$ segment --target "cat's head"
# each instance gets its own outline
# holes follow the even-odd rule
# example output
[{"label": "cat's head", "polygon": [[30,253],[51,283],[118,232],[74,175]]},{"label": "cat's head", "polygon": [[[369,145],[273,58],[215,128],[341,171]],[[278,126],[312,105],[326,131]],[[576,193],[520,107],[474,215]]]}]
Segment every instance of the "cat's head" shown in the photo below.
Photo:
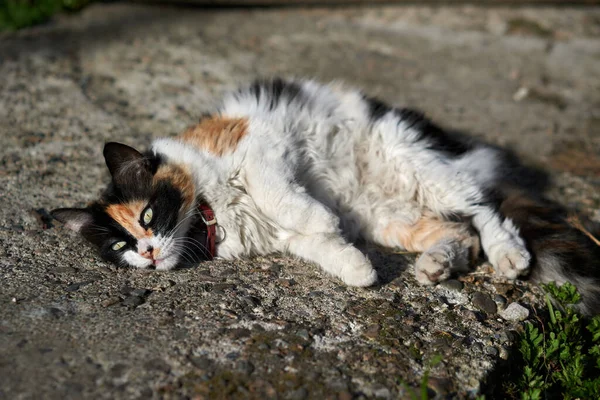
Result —
[{"label": "cat's head", "polygon": [[103,258],[118,265],[142,268],[170,269],[189,258],[192,253],[185,248],[194,247],[188,242],[197,240],[188,236],[197,214],[194,182],[191,174],[185,167],[166,162],[153,153],[143,154],[128,146],[118,143],[107,143],[104,148],[104,157],[112,178],[112,182],[100,199],[85,208],[64,208],[53,210],[52,216],[83,236],[92,243],[97,246]]}]

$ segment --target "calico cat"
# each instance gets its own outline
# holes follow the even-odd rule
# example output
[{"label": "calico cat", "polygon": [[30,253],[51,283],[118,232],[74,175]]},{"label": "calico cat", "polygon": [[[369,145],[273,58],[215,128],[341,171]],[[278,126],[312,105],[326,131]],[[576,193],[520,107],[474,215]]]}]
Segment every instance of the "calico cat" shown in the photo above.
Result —
[{"label": "calico cat", "polygon": [[466,271],[481,248],[499,275],[512,279],[530,274],[538,281],[573,281],[583,293],[583,312],[600,313],[599,263],[600,251],[585,235],[567,225],[556,212],[506,187],[502,153],[489,146],[450,135],[413,110],[392,107],[340,84],[322,85],[310,80],[262,80],[227,95],[218,110],[176,137],[156,140],[146,154],[120,143],[106,143],[103,153],[113,181],[99,200],[82,209],[54,209],[52,215],[99,247],[101,257],[122,266],[165,270],[217,256],[227,259],[281,252],[320,264],[323,270],[352,286],[370,286],[378,279],[369,259],[351,243],[359,239],[421,253],[414,266],[416,279],[427,286],[447,279],[453,272]]}]

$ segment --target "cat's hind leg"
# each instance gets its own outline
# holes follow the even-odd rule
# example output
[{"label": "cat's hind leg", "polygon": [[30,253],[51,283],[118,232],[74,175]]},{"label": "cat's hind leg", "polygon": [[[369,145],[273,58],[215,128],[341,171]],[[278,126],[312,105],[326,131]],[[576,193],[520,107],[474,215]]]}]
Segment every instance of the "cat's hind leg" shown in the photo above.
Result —
[{"label": "cat's hind leg", "polygon": [[479,251],[479,241],[466,222],[457,222],[447,221],[431,216],[423,216],[413,224],[397,221],[393,221],[374,231],[371,239],[380,244],[389,247],[400,247],[410,251],[422,253],[415,262],[415,276],[418,282],[429,285],[448,279],[452,273],[468,271],[472,261],[476,258]]}]

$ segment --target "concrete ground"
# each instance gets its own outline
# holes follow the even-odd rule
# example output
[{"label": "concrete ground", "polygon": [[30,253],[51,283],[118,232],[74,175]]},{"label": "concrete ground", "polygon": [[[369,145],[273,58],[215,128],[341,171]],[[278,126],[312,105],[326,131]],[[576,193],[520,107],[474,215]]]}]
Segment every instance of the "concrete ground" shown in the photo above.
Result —
[{"label": "concrete ground", "polygon": [[370,289],[349,288],[324,276],[315,266],[277,256],[237,262],[213,261],[193,269],[161,273],[118,269],[101,261],[80,239],[47,218],[49,209],[84,204],[95,197],[108,180],[101,154],[104,141],[117,140],[143,148],[155,137],[177,133],[211,108],[222,92],[258,76],[291,75],[344,80],[395,104],[421,108],[438,123],[510,148],[531,165],[546,170],[552,179],[548,195],[596,220],[600,220],[600,8],[549,8],[403,7],[224,10],[97,4],[76,15],[60,17],[47,25],[0,37],[0,398],[241,398],[326,399],[399,398],[410,396],[407,388],[417,386],[434,355],[442,355],[443,361],[432,368],[428,386],[438,398],[464,398],[490,391],[502,381],[497,369],[512,362],[511,346],[520,323],[498,317],[505,305],[516,302],[530,309],[539,300],[539,290],[524,283],[509,284],[485,274],[485,265],[470,275],[433,288],[419,287],[412,277],[412,256],[369,249],[384,284]]}]

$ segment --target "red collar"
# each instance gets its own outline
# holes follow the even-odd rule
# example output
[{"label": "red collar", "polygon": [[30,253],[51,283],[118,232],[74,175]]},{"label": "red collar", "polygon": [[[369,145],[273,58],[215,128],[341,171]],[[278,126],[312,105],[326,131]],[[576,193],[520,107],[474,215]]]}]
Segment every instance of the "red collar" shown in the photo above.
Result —
[{"label": "red collar", "polygon": [[206,226],[206,242],[205,246],[209,253],[210,259],[213,259],[216,255],[216,233],[217,221],[214,212],[207,203],[202,203],[199,207],[200,211],[200,215],[202,219]]}]

